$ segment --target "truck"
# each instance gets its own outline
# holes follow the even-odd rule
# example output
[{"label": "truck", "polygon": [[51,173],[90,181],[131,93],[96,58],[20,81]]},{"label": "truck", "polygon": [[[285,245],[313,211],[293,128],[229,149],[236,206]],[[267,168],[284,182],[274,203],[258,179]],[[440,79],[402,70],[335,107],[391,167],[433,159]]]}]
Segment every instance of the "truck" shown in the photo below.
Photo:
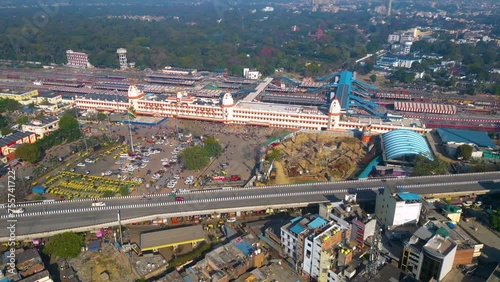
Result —
[{"label": "truck", "polygon": [[213,175],[212,180],[225,181],[227,180],[225,176],[214,176]]}]

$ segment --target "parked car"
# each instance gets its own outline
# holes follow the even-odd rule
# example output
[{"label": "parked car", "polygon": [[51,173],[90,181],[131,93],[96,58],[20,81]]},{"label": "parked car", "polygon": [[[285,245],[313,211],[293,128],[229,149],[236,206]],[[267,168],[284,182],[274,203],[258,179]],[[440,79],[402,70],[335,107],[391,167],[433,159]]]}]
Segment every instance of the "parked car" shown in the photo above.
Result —
[{"label": "parked car", "polygon": [[85,167],[85,164],[83,163],[78,163],[77,166],[81,167]]},{"label": "parked car", "polygon": [[232,223],[236,222],[236,218],[233,217],[228,219],[227,218],[227,222]]}]

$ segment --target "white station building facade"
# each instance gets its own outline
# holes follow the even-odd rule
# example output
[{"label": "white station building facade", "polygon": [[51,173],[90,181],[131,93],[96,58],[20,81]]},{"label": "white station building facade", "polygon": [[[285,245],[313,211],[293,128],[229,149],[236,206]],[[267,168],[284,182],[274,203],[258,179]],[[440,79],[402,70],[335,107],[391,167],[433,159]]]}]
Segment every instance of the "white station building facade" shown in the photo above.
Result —
[{"label": "white station building facade", "polygon": [[418,119],[405,119],[398,121],[387,121],[377,118],[341,118],[342,114],[339,101],[335,98],[332,102],[327,113],[315,107],[256,102],[241,101],[235,102],[230,92],[226,92],[221,99],[214,99],[207,103],[198,103],[207,100],[189,96],[184,92],[178,92],[176,97],[169,97],[163,100],[153,100],[145,96],[143,91],[139,90],[134,84],[129,86],[127,100],[122,102],[111,99],[115,96],[110,95],[110,100],[104,100],[81,96],[75,97],[76,106],[80,109],[103,111],[115,111],[124,112],[133,107],[136,114],[146,116],[169,117],[217,122],[228,124],[253,125],[280,128],[334,131],[362,130],[366,125],[371,125],[371,130],[380,133],[386,132],[396,129],[408,129],[422,134],[426,129]]}]

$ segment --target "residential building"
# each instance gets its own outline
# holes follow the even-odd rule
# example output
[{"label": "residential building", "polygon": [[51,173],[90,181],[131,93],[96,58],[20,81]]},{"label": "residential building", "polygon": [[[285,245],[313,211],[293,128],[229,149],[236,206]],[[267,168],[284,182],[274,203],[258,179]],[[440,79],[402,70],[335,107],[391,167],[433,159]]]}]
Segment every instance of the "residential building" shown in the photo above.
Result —
[{"label": "residential building", "polygon": [[44,118],[35,119],[30,121],[29,123],[22,125],[22,131],[25,132],[32,132],[36,134],[38,139],[42,138],[49,133],[58,129],[59,127],[58,123],[59,119],[55,117],[42,117]]},{"label": "residential building", "polygon": [[427,226],[421,227],[404,245],[402,256],[400,262],[400,268],[413,276],[413,277],[422,281],[430,281],[433,279],[440,281],[453,267],[453,263],[457,249],[457,244],[447,236],[450,234],[442,227],[437,228],[430,222]]},{"label": "residential building", "polygon": [[391,187],[389,187],[377,192],[375,212],[377,218],[385,227],[390,229],[399,225],[412,224],[416,224],[418,221],[422,205],[420,196],[416,194],[406,192],[392,191]]},{"label": "residential building", "polygon": [[32,102],[29,100],[33,97],[38,95],[38,90],[28,90],[28,91],[20,89],[19,90],[13,89],[0,89],[0,98],[7,98],[15,100],[21,103],[24,101],[27,101]]},{"label": "residential building", "polygon": [[244,78],[253,80],[260,79],[261,75],[259,71],[255,70],[251,70],[248,68],[244,68],[243,71],[243,76]]},{"label": "residential building", "polygon": [[[337,246],[339,243],[348,241],[350,230],[343,228],[339,225],[327,221],[320,217],[308,224],[310,231],[304,241],[304,252],[302,270],[304,275],[317,279],[323,270],[320,271],[321,260],[328,260],[335,253],[331,246]],[[343,261],[349,263],[352,258],[352,253],[350,253],[350,258],[337,260],[338,262]]]},{"label": "residential building", "polygon": [[37,273],[22,279],[17,282],[53,282],[47,269]]},{"label": "residential building", "polygon": [[0,145],[1,151],[0,158],[3,162],[7,162],[8,160],[13,159],[12,155],[17,147],[22,144],[27,143],[34,143],[37,139],[36,134],[32,132],[28,132],[14,131],[14,132],[0,138]]},{"label": "residential building", "polygon": [[366,218],[355,219],[350,223],[352,223],[351,236],[351,241],[354,241],[359,248],[363,247],[367,238],[374,235],[376,228],[376,223],[377,223],[376,219],[365,217]]},{"label": "residential building", "polygon": [[284,249],[284,253],[292,259],[295,264],[296,271],[312,279],[319,281],[336,281],[329,277],[333,275],[327,274],[331,271],[337,275],[341,270],[336,266],[348,265],[352,258],[349,247],[340,248],[340,244],[346,245],[349,240],[351,230],[332,221],[329,221],[318,215],[307,214],[295,218],[281,228],[281,244]]},{"label": "residential building", "polygon": [[67,66],[72,67],[78,68],[82,68],[83,69],[92,67],[89,62],[88,59],[88,54],[80,52],[75,52],[71,50],[67,50],[66,52],[67,60],[68,61]]},{"label": "residential building", "polygon": [[407,55],[411,52],[411,48],[413,43],[410,41],[406,41],[408,42],[404,42],[403,45],[402,53],[403,55]]},{"label": "residential building", "polygon": [[16,254],[16,267],[21,275],[25,277],[29,276],[37,272],[44,270],[44,266],[40,255],[36,249],[29,249]]},{"label": "residential building", "polygon": [[402,34],[400,37],[400,43],[411,42],[415,41],[414,40],[413,34]]},{"label": "residential building", "polygon": [[238,237],[206,254],[204,259],[200,261],[193,266],[186,269],[186,273],[192,281],[212,281],[223,282],[232,281],[247,272],[249,269],[262,267],[264,260],[264,254],[259,247],[259,238],[252,234],[248,234],[242,237]]},{"label": "residential building", "polygon": [[364,212],[356,202],[356,195],[346,195],[344,201],[320,205],[320,215],[329,220],[333,221],[337,224],[350,230],[350,241],[359,248],[363,247],[367,238],[375,234],[377,221],[369,215]]},{"label": "residential building", "polygon": [[390,34],[388,37],[388,43],[392,44],[400,41],[400,34],[394,33],[396,34]]},{"label": "residential building", "polygon": [[394,68],[411,68],[413,63],[417,62],[421,63],[423,59],[419,58],[411,58],[391,56],[382,56],[377,59],[376,63],[378,66]]}]

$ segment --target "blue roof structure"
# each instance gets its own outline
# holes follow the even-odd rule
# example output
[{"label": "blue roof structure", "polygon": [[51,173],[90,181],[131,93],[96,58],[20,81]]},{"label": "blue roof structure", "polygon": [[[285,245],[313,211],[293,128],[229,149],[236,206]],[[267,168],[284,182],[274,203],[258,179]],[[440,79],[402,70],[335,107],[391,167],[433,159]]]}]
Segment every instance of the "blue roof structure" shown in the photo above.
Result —
[{"label": "blue roof structure", "polygon": [[254,250],[254,248],[249,244],[245,241],[240,239],[241,240],[232,240],[234,241],[233,244],[242,252],[247,256],[249,256]]},{"label": "blue roof structure", "polygon": [[491,140],[485,131],[479,131],[459,129],[443,128],[438,128],[437,131],[442,141],[446,143],[450,142],[459,143],[474,144],[480,147],[487,147],[494,148],[496,147],[495,143]]},{"label": "blue roof structure", "polygon": [[293,223],[300,220],[302,217],[303,216],[298,216],[289,221]]},{"label": "blue roof structure", "polygon": [[407,201],[411,201],[420,200],[421,198],[418,194],[410,193],[397,193],[397,194],[402,200]]},{"label": "blue roof structure", "polygon": [[314,229],[318,228],[322,226],[327,223],[327,221],[321,217],[317,217],[317,218],[310,222],[308,225],[309,228]]},{"label": "blue roof structure", "polygon": [[382,139],[384,150],[385,160],[389,160],[409,155],[421,155],[425,157],[430,160],[434,159],[427,143],[424,137],[413,131],[404,129],[396,129],[383,134]]},{"label": "blue roof structure", "polygon": [[340,76],[338,84],[336,91],[336,95],[335,95],[339,101],[341,108],[347,110],[349,106],[350,100],[351,91],[352,79],[352,72],[346,71],[341,71]]},{"label": "blue roof structure", "polygon": [[299,234],[305,230],[306,229],[298,225],[295,225],[289,229],[292,232],[296,234]]}]

